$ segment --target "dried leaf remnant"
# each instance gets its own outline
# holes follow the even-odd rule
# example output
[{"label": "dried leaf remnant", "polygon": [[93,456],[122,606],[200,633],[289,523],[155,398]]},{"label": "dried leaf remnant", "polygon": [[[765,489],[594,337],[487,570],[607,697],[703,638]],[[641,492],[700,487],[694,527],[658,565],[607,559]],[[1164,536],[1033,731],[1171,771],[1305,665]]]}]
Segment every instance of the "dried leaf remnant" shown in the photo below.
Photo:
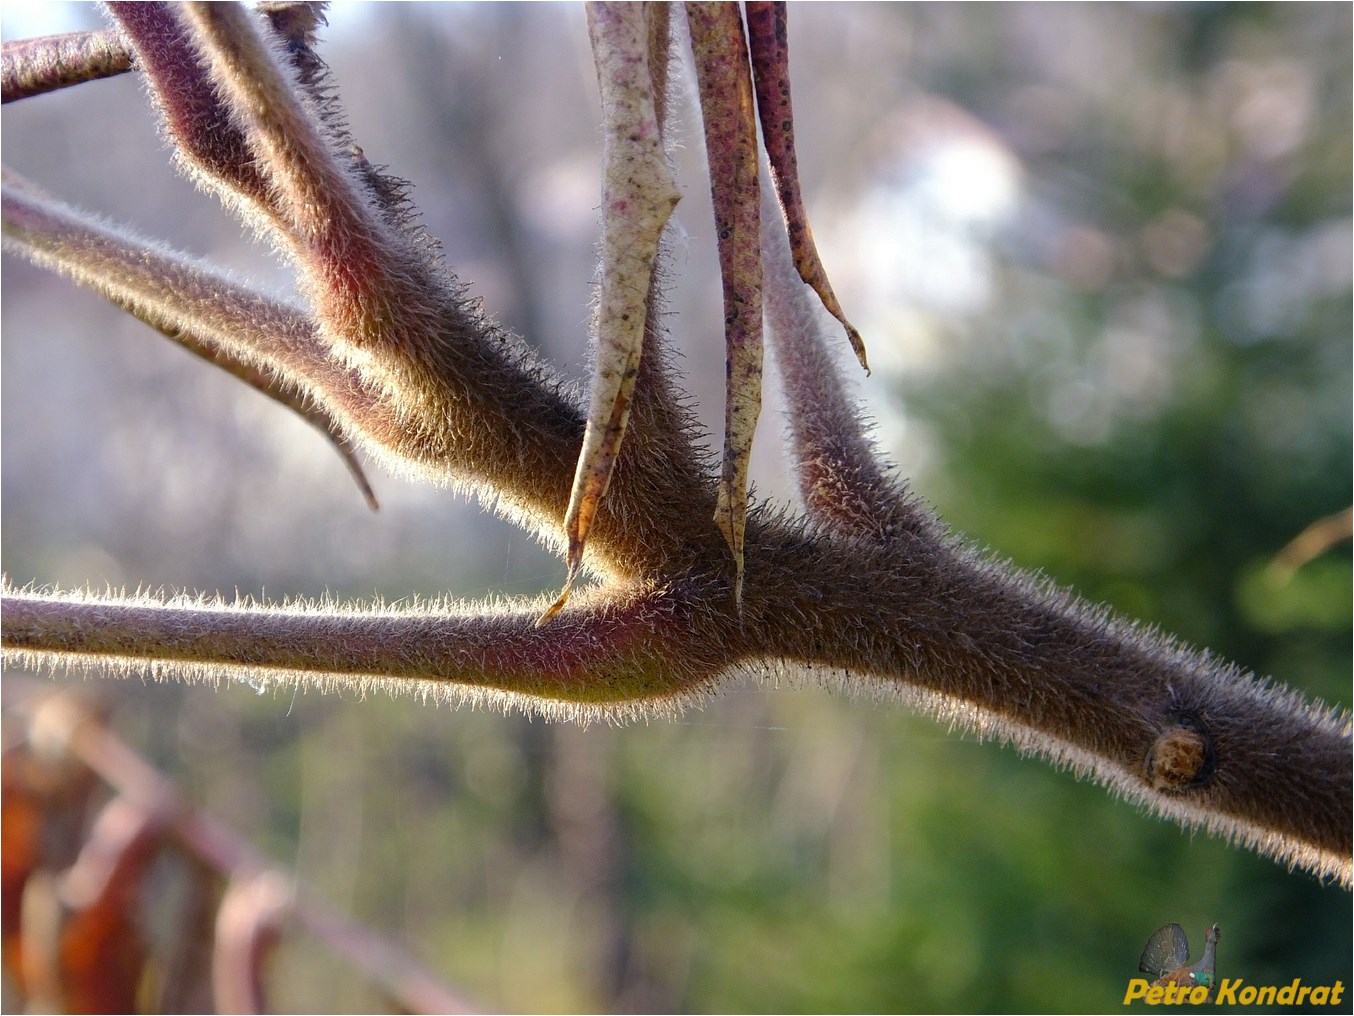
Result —
[{"label": "dried leaf remnant", "polygon": [[785,3],[751,0],[745,5],[753,76],[756,91],[758,112],[772,177],[788,233],[795,266],[802,280],[813,288],[826,308],[844,327],[853,350],[862,367],[869,373],[866,349],[860,333],[847,319],[830,283],[816,248],[803,203],[799,180],[795,147],[788,58],[788,16]]},{"label": "dried leaf remnant", "polygon": [[587,6],[589,31],[599,81],[605,136],[603,183],[603,232],[600,297],[594,324],[596,361],[585,433],[565,518],[568,547],[568,575],[563,592],[539,619],[543,624],[567,603],[582,560],[587,535],[612,475],[626,430],[649,311],[650,285],[662,232],[680,197],[665,156],[654,96],[654,71],[650,65],[650,20],[655,16],[648,5],[621,3],[592,3]]},{"label": "dried leaf remnant", "polygon": [[763,358],[761,229],[756,122],[745,36],[737,5],[706,2],[686,4],[706,140],[723,290],[727,382],[723,462],[715,519],[732,552],[735,568],[734,600],[741,605],[748,492],[748,464],[761,405],[761,379]]}]

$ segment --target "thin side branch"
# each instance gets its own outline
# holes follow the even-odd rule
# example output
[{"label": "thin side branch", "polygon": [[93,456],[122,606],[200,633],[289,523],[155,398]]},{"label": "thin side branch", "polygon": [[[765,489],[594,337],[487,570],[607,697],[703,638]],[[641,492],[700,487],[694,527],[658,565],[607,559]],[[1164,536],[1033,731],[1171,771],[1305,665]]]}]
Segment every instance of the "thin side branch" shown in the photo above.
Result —
[{"label": "thin side branch", "polygon": [[[377,503],[343,423],[308,392],[346,392],[348,399],[330,399],[353,409],[356,380],[326,359],[309,321],[296,309],[256,293],[179,254],[81,217],[75,210],[49,198],[16,175],[5,172],[2,205],[5,248],[77,279],[180,345],[297,413],[329,438],[373,509]],[[368,415],[377,412],[376,399],[356,400]]]},{"label": "thin side branch", "polygon": [[135,50],[138,65],[144,73],[167,136],[173,141],[177,163],[199,183],[221,195],[231,206],[239,202],[275,227],[280,215],[266,180],[252,159],[243,131],[231,120],[172,5],[164,2],[122,2],[109,5],[108,11]]},{"label": "thin side branch", "polygon": [[545,603],[494,609],[486,604],[437,603],[405,608],[341,608],[332,604],[263,605],[192,600],[164,602],[148,597],[112,598],[5,588],[4,646],[14,660],[41,665],[55,649],[62,657],[59,665],[109,674],[150,673],[181,679],[244,680],[260,685],[381,688],[443,699],[483,699],[503,706],[541,704],[562,717],[614,716],[613,704],[637,713],[689,698],[730,661],[717,648],[692,645],[705,615],[698,589],[690,585],[681,589],[636,589],[625,595],[588,590],[577,595],[574,607],[543,630],[534,623]]},{"label": "thin side branch", "polygon": [[286,222],[286,234],[324,337],[353,364],[389,371],[394,352],[430,356],[439,328],[445,279],[432,277],[418,254],[390,227],[350,166],[341,164],[300,99],[291,73],[275,55],[250,12],[235,4],[197,3],[184,5],[184,19],[217,87],[270,189],[272,201]]},{"label": "thin side branch", "polygon": [[4,68],[0,80],[0,102],[7,103],[57,90],[85,82],[120,75],[133,69],[132,53],[122,35],[113,28],[5,42],[0,60]]}]

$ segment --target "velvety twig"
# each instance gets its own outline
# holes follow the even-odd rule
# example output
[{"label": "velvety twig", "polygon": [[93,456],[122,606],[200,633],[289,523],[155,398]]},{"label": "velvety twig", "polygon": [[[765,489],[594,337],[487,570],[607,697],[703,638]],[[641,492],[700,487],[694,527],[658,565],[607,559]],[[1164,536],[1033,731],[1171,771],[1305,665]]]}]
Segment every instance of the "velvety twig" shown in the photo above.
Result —
[{"label": "velvety twig", "polygon": [[419,608],[365,609],[335,613],[316,604],[300,603],[287,607],[191,600],[168,604],[144,597],[90,599],[79,595],[5,589],[5,649],[37,665],[45,651],[62,645],[66,666],[88,666],[97,672],[145,667],[188,679],[244,679],[260,685],[311,683],[323,689],[349,683],[458,701],[462,699],[546,709],[560,716],[596,716],[646,712],[686,701],[731,661],[719,647],[690,644],[706,618],[699,587],[635,590],[626,595],[589,590],[576,596],[574,608],[543,630],[535,624],[544,603],[494,611],[481,604],[433,603]]},{"label": "velvety twig", "polygon": [[192,178],[220,195],[231,206],[242,205],[251,214],[262,214],[264,223],[275,224],[279,212],[267,182],[254,162],[242,130],[230,118],[172,5],[164,2],[127,2],[110,4],[108,10],[136,51],[138,66],[146,76],[166,134],[173,143],[177,161]]},{"label": "velvety twig", "polygon": [[[189,44],[177,33],[158,43],[177,53],[183,45],[207,50],[221,104],[204,109],[199,115],[235,124],[266,174],[282,179],[278,192],[317,193],[329,210],[324,215],[306,207],[284,230],[284,242],[297,260],[321,339],[363,374],[348,401],[363,401],[376,390],[376,408],[345,405],[356,427],[389,464],[437,482],[489,488],[497,508],[535,525],[562,526],[583,432],[583,415],[559,390],[560,384],[521,341],[497,331],[462,293],[458,282],[389,227],[388,209],[372,203],[372,188],[348,178],[351,168],[338,165],[287,80],[287,74],[245,14],[209,5],[196,13]],[[706,488],[685,433],[654,434],[637,441],[624,490],[610,492],[608,513],[593,527],[592,544],[609,546],[603,566],[620,575],[645,574],[672,549],[705,540],[688,525],[662,537],[640,536],[626,521],[650,513],[653,500],[703,502]],[[297,139],[285,133],[292,121],[305,123]],[[150,74],[153,90],[168,86]],[[660,418],[676,418],[655,406]]]},{"label": "velvety twig", "polygon": [[293,73],[278,59],[253,16],[236,4],[197,3],[184,5],[184,18],[233,122],[240,128],[286,227],[283,237],[302,272],[302,282],[325,338],[354,364],[383,374],[390,369],[393,349],[433,355],[442,307],[436,296],[445,280],[430,276],[425,261],[390,224],[351,164],[340,163],[294,88]]}]

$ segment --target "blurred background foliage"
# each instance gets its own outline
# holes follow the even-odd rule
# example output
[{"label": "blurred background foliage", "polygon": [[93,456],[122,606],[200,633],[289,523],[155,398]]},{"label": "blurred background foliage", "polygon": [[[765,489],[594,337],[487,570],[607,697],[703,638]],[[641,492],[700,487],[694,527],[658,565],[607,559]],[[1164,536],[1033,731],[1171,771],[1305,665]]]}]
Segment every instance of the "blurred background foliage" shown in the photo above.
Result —
[{"label": "blurred background foliage", "polygon": [[[1349,5],[1212,4],[812,5],[792,9],[791,42],[802,171],[825,263],[878,368],[857,386],[878,420],[878,443],[953,526],[997,554],[1341,708],[1350,707],[1351,556],[1343,543],[1289,575],[1272,562],[1302,529],[1350,504],[1351,88]],[[700,712],[625,729],[567,727],[410,701],[110,683],[90,687],[113,706],[116,725],[202,805],[264,848],[315,893],[380,929],[491,1009],[514,1011],[1096,1011],[1117,1009],[1148,935],[1174,920],[1200,945],[1209,923],[1223,927],[1218,973],[1256,983],[1351,983],[1350,895],[1204,836],[1186,834],[1070,777],[885,702],[849,699],[789,677],[722,693]],[[302,424],[61,280],[6,258],[3,301],[4,569],[15,581],[346,597],[536,593],[558,587],[564,568],[523,535],[455,496],[379,475],[380,514],[369,514],[332,451]],[[456,269],[500,316],[570,375],[583,377],[598,205],[596,102],[581,8],[570,5],[338,5],[323,49],[366,155],[416,183],[414,198]],[[136,80],[127,77],[5,107],[5,161],[58,195],[285,292],[290,277],[209,200],[173,174]],[[680,157],[686,189],[669,296],[685,373],[716,439],[722,375],[718,292],[694,115],[687,111]],[[334,959],[294,941],[274,963],[274,1005],[283,1010],[360,1011],[373,1002]],[[759,494],[789,501],[774,395],[755,452]],[[31,35],[28,12],[9,6],[4,31]],[[62,27],[93,26],[96,14],[75,6]]]}]

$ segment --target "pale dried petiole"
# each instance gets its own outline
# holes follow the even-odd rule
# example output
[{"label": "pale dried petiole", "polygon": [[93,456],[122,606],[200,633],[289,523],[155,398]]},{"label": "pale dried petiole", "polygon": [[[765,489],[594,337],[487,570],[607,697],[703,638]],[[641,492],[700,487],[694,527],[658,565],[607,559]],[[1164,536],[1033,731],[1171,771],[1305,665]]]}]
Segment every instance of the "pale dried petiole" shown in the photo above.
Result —
[{"label": "pale dried petiole", "polygon": [[680,196],[666,160],[654,98],[653,73],[650,66],[650,20],[655,16],[648,4],[592,3],[587,6],[589,30],[599,82],[605,136],[603,179],[603,231],[600,294],[594,325],[596,362],[585,433],[565,517],[565,531],[568,542],[568,576],[562,593],[540,618],[543,624],[566,604],[580,567],[587,535],[609,484],[625,434],[649,310],[650,286],[662,232]]},{"label": "pale dried petiole", "polygon": [[815,290],[825,307],[844,326],[853,350],[862,367],[869,373],[865,346],[859,333],[846,318],[818,255],[802,200],[795,148],[788,59],[787,9],[785,3],[750,0],[745,4],[752,67],[763,138],[777,195],[788,233],[795,266],[801,278]]},{"label": "pale dried petiole", "polygon": [[710,175],[723,288],[727,381],[723,463],[715,519],[731,550],[735,565],[734,600],[741,604],[748,493],[748,464],[761,404],[762,342],[762,279],[758,150],[751,77],[738,5],[704,1],[685,5],[697,74]]}]

